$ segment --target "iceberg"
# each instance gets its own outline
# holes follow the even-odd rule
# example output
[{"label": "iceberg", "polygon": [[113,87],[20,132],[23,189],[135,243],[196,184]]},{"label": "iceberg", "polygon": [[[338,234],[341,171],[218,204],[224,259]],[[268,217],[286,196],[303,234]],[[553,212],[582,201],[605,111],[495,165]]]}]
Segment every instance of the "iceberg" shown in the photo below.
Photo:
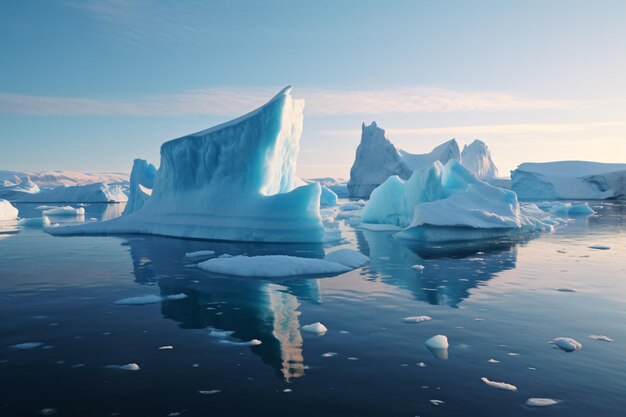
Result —
[{"label": "iceberg", "polygon": [[586,161],[559,161],[557,162],[535,163],[523,163],[511,172],[512,190],[516,192],[520,199],[604,199],[618,197],[626,195],[626,164],[590,162]]},{"label": "iceberg", "polygon": [[123,215],[132,213],[140,209],[145,203],[152,193],[152,189],[154,184],[154,180],[157,171],[156,167],[145,160],[138,158],[134,160],[130,178],[130,189],[127,204],[124,210]]},{"label": "iceberg", "polygon": [[324,185],[321,186],[320,205],[322,207],[332,207],[337,205],[338,199],[338,195],[333,191],[329,188]]},{"label": "iceberg", "polygon": [[[26,189],[31,188],[34,192],[38,192],[38,188],[45,189],[55,188],[63,186],[70,186],[83,185],[95,183],[105,183],[110,184],[123,183],[127,183],[129,179],[128,174],[120,173],[90,173],[70,171],[22,171],[0,170],[0,184],[19,186]],[[4,188],[0,185],[0,192]]]},{"label": "iceberg", "polygon": [[412,154],[398,149],[385,135],[384,129],[379,128],[375,121],[368,126],[362,123],[362,130],[361,141],[356,151],[356,157],[351,169],[348,185],[349,195],[354,198],[366,198],[370,196],[371,192],[388,178],[395,175],[403,179],[408,179],[414,170],[432,165],[436,160],[444,164],[451,159],[461,160],[458,144],[454,139],[436,147],[433,151],[427,154]]},{"label": "iceberg", "polygon": [[93,183],[93,184],[70,186],[64,186],[42,191],[37,193],[25,194],[14,200],[21,203],[115,203],[126,202],[128,199],[126,192],[126,187],[122,184]]},{"label": "iceberg", "polygon": [[494,178],[498,177],[498,171],[492,159],[491,152],[485,143],[480,140],[476,139],[469,145],[465,145],[462,151],[460,160],[463,166],[475,174],[479,178]]},{"label": "iceberg", "polygon": [[40,188],[28,178],[25,178],[23,182],[21,181],[12,182],[9,180],[0,180],[0,198],[7,199],[13,201],[17,200],[27,195],[36,193],[40,192]]},{"label": "iceberg", "polygon": [[17,219],[19,211],[8,201],[4,199],[0,199],[0,220],[13,220]]},{"label": "iceberg", "polygon": [[77,208],[74,208],[70,206],[66,206],[60,207],[49,208],[42,211],[42,216],[83,216],[85,213],[85,209],[81,207]]},{"label": "iceberg", "polygon": [[161,162],[155,177],[151,196],[138,211],[108,221],[46,229],[49,233],[57,235],[139,233],[191,238],[238,241],[320,243],[327,240],[319,210],[321,189],[318,183],[296,187],[296,163],[299,150],[299,141],[302,130],[304,100],[293,100],[290,94],[291,88],[287,87],[262,107],[232,121],[164,143],[161,147]]},{"label": "iceberg", "polygon": [[558,202],[541,202],[536,205],[542,210],[548,212],[552,214],[564,216],[586,216],[594,214],[595,212],[586,202],[581,204],[564,203]]},{"label": "iceberg", "polygon": [[370,199],[362,211],[362,223],[388,224],[404,228],[395,236],[405,238],[426,241],[441,241],[468,240],[497,237],[523,232],[548,231],[552,230],[552,226],[540,219],[548,215],[540,210],[530,210],[520,205],[514,192],[489,185],[478,178],[455,160],[450,160],[445,166],[437,161],[429,168],[416,170],[407,182],[394,175],[373,191]]}]

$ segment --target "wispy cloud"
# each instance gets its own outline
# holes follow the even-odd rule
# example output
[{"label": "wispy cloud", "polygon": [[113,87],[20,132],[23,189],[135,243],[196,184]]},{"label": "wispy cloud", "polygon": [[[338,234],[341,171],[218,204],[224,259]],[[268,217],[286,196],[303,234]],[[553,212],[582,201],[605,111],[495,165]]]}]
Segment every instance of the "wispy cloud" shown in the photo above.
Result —
[{"label": "wispy cloud", "polygon": [[[497,124],[423,128],[395,128],[385,129],[386,133],[389,137],[412,136],[437,136],[442,135],[451,137],[458,136],[495,135],[499,134],[513,136],[522,135],[560,133],[583,131],[596,131],[599,129],[606,128],[625,127],[626,123],[622,122],[600,122],[596,123],[540,123],[518,124]],[[348,137],[352,138],[360,136],[360,130],[354,129],[339,129],[335,130],[325,130],[319,133],[324,136],[341,137]]]},{"label": "wispy cloud", "polygon": [[[294,90],[294,96],[306,99],[306,116],[359,115],[402,114],[464,112],[579,109],[595,106],[594,102],[581,100],[535,99],[502,92],[486,91],[465,91],[423,86],[411,86],[403,88],[350,90],[346,89],[306,88]],[[217,87],[180,93],[117,98],[40,96],[0,92],[0,113],[11,114],[56,115],[115,115],[148,116],[204,115],[231,116],[244,113],[261,105],[276,93],[279,88],[242,88]]]}]

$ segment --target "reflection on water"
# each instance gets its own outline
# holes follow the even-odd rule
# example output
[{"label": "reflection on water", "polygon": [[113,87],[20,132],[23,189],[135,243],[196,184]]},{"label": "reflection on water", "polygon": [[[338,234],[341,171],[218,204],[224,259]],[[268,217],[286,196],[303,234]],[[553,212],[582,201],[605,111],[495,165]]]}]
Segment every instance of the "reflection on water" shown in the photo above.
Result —
[{"label": "reflection on water", "polygon": [[[438,245],[414,242],[393,238],[391,233],[361,230],[356,233],[359,250],[370,255],[369,277],[410,291],[416,299],[434,305],[444,305],[455,307],[470,295],[470,290],[481,285],[502,271],[515,268],[517,256],[517,245],[524,241],[511,239],[486,240]],[[410,267],[417,264],[424,265],[423,271],[416,271]]]},{"label": "reflection on water", "polygon": [[123,244],[129,246],[134,269],[135,282],[150,285],[158,283],[162,295],[185,293],[188,297],[174,303],[164,303],[162,307],[163,317],[176,321],[184,329],[213,329],[233,332],[229,337],[243,343],[255,339],[262,340],[263,344],[250,347],[254,353],[262,358],[263,362],[273,367],[283,379],[288,380],[305,375],[304,358],[302,352],[303,340],[298,319],[300,299],[315,303],[321,303],[319,279],[290,279],[282,281],[269,281],[250,278],[236,278],[214,277],[204,271],[193,268],[194,263],[189,263],[190,268],[181,271],[180,265],[185,253],[203,249],[213,250],[218,254],[243,252],[250,254],[286,253],[320,257],[324,254],[320,245],[272,245],[193,241],[147,236],[130,238]]}]

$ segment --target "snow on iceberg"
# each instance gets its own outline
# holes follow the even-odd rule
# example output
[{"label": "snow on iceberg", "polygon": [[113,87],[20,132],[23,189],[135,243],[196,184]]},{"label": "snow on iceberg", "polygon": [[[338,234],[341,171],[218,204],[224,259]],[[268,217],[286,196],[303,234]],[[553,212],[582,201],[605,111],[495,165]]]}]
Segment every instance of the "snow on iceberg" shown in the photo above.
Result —
[{"label": "snow on iceberg", "polygon": [[461,153],[461,161],[462,165],[475,174],[479,178],[496,178],[498,175],[498,171],[492,159],[491,152],[485,143],[480,140],[476,139],[469,145],[465,145]]},{"label": "snow on iceberg", "polygon": [[130,178],[130,188],[127,205],[126,206],[123,213],[124,215],[132,213],[140,209],[151,195],[157,170],[156,167],[145,160],[138,158],[134,160]]},{"label": "snow on iceberg", "polygon": [[69,186],[63,186],[52,189],[30,194],[26,194],[14,201],[33,203],[113,203],[126,202],[128,198],[126,192],[125,185],[119,184],[94,183],[92,184]]},{"label": "snow on iceberg", "polygon": [[539,219],[541,210],[530,212],[520,205],[514,192],[492,186],[480,180],[455,160],[451,160],[444,166],[437,161],[429,168],[416,170],[407,182],[394,175],[374,190],[362,213],[362,223],[389,224],[404,228],[396,237],[427,241],[445,241],[489,238],[523,232],[544,231],[552,230],[552,226]]},{"label": "snow on iceberg", "polygon": [[122,217],[104,222],[47,229],[51,234],[73,234],[140,233],[192,238],[241,241],[320,243],[327,240],[319,211],[321,187],[316,183],[295,188],[295,172],[302,126],[304,101],[292,99],[289,86],[262,107],[239,118],[203,131],[164,143],[161,147],[161,163],[154,180],[153,193],[140,209]]},{"label": "snow on iceberg", "polygon": [[368,126],[362,124],[361,142],[357,148],[355,160],[351,169],[348,190],[351,197],[360,198],[366,198],[370,196],[371,192],[388,178],[394,175],[407,180],[414,170],[422,167],[432,165],[436,160],[445,163],[451,159],[461,159],[458,144],[454,139],[437,147],[431,152],[427,154],[412,154],[398,149],[390,140],[386,138],[384,129],[379,128],[375,121]]},{"label": "snow on iceberg", "polygon": [[347,272],[365,264],[369,259],[365,256],[353,250],[347,249],[339,249],[337,254],[329,253],[325,259],[307,258],[286,255],[236,256],[225,258],[215,258],[199,263],[198,267],[206,271],[226,275],[253,277],[283,277],[303,275],[333,275]]},{"label": "snow on iceberg", "polygon": [[12,220],[17,219],[18,213],[18,209],[13,206],[9,201],[0,198],[0,220]]},{"label": "snow on iceberg", "polygon": [[511,173],[512,185],[512,190],[516,192],[521,199],[605,199],[626,195],[626,164],[606,163],[583,161],[559,161],[557,162],[535,163],[522,163]]}]

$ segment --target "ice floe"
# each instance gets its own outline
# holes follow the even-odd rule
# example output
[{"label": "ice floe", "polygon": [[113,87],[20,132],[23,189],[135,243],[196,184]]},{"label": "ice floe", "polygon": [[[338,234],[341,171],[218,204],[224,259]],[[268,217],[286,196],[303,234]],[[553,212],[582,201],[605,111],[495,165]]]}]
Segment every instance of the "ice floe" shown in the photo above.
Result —
[{"label": "ice floe", "polygon": [[429,316],[423,315],[425,316],[412,316],[403,318],[403,322],[408,323],[421,323],[423,322],[432,320],[433,319]]},{"label": "ice floe", "polygon": [[302,331],[319,335],[324,335],[327,331],[328,330],[322,323],[318,322],[307,325],[303,325],[301,328]]},{"label": "ice floe", "polygon": [[200,250],[202,251],[197,251],[185,253],[185,258],[191,258],[206,257],[211,256],[215,254],[215,251],[209,250]]},{"label": "ice floe", "polygon": [[124,298],[116,301],[114,304],[121,305],[142,305],[158,303],[167,300],[180,300],[188,297],[183,293],[179,294],[169,295],[164,297],[156,295],[149,295],[133,297]]},{"label": "ice floe", "polygon": [[42,211],[42,215],[49,216],[81,216],[85,214],[85,209],[82,207],[76,208],[69,206],[62,206],[64,207],[59,207],[46,209]]},{"label": "ice floe", "polygon": [[213,395],[221,392],[221,390],[214,389],[212,390],[201,390],[197,392],[203,395]]},{"label": "ice floe", "polygon": [[12,348],[22,350],[28,350],[33,349],[44,346],[44,343],[40,342],[25,342],[17,344],[11,346]]},{"label": "ice floe", "polygon": [[262,341],[257,339],[253,339],[249,341],[244,341],[240,342],[227,340],[224,339],[219,341],[221,343],[226,345],[237,346],[254,346],[261,345]]},{"label": "ice floe", "polygon": [[511,391],[513,392],[517,391],[517,387],[514,385],[503,382],[500,382],[492,381],[485,377],[481,377],[481,381],[490,386],[501,390]]},{"label": "ice floe", "polygon": [[550,398],[530,398],[525,402],[526,406],[533,407],[546,407],[558,404],[561,401]]},{"label": "ice floe", "polygon": [[611,337],[604,335],[589,335],[589,338],[593,340],[600,341],[608,342],[612,342],[614,341]]},{"label": "ice floe", "polygon": [[415,270],[420,271],[420,272],[424,270],[426,268],[422,265],[420,264],[416,264],[410,267]]},{"label": "ice floe", "polygon": [[140,370],[140,366],[138,364],[134,363],[128,363],[130,364],[122,365],[106,365],[104,368],[120,370],[129,371],[138,371]]},{"label": "ice floe", "polygon": [[569,352],[582,349],[582,344],[574,339],[566,337],[558,337],[554,339],[549,343],[563,350]]},{"label": "ice floe", "polygon": [[18,221],[18,225],[26,227],[31,227],[35,228],[40,227],[45,227],[50,225],[50,221],[48,217],[46,216],[40,216],[42,217],[30,218],[25,218],[21,219]]}]

